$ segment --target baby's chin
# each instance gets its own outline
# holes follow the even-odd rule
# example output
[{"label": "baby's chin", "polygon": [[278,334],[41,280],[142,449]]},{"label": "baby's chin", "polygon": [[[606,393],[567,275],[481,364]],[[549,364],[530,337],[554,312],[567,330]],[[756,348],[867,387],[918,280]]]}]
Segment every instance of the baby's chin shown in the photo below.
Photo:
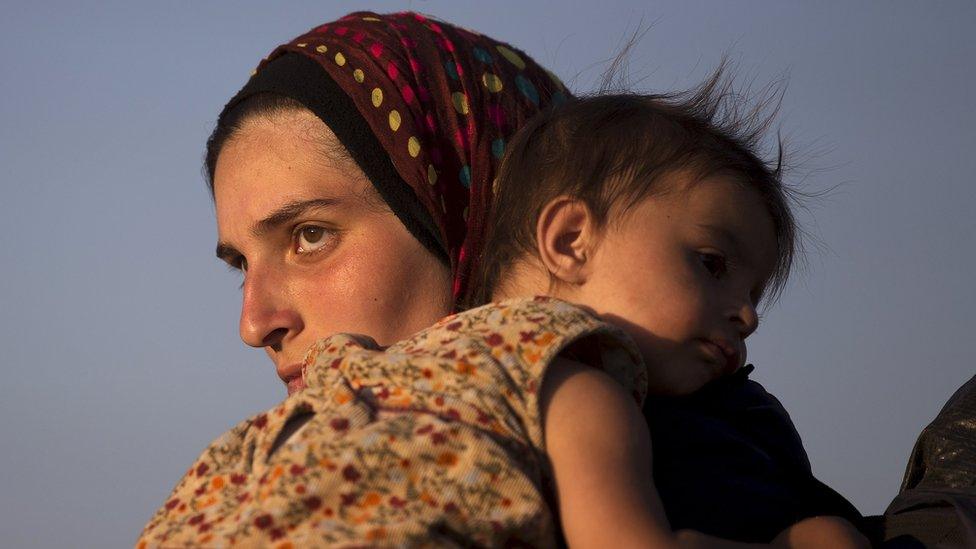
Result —
[{"label": "baby's chin", "polygon": [[656,371],[653,364],[648,364],[648,396],[677,397],[690,395],[701,389],[709,383],[721,377],[708,363],[702,364],[691,364],[673,365],[672,367]]}]

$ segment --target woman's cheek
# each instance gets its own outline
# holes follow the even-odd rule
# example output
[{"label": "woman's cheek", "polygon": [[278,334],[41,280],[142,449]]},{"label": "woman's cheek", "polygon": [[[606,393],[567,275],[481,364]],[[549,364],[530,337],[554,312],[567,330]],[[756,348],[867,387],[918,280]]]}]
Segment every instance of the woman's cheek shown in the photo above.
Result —
[{"label": "woman's cheek", "polygon": [[338,332],[355,332],[366,333],[371,326],[363,321],[371,316],[365,306],[376,298],[370,292],[375,292],[379,286],[369,284],[369,266],[362,263],[364,258],[361,254],[349,253],[348,248],[340,247],[314,262],[303,265],[297,269],[302,273],[296,277],[299,282],[296,286],[296,300],[302,304],[302,314],[306,325],[314,331],[314,337],[322,337]]},{"label": "woman's cheek", "polygon": [[399,334],[397,328],[403,323],[404,309],[402,301],[405,296],[416,294],[408,285],[424,283],[424,276],[407,277],[403,275],[404,266],[384,248],[353,241],[347,241],[319,263],[315,268],[311,268],[304,284],[308,297],[307,314],[313,320],[309,323],[320,333],[350,332],[366,334],[383,343],[393,342],[408,334]]}]

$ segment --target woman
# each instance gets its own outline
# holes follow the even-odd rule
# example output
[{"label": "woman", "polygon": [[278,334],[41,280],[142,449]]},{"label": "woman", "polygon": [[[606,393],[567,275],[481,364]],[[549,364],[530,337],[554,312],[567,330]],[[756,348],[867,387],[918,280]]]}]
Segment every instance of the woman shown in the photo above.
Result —
[{"label": "woman", "polygon": [[[380,15],[362,12],[320,26],[275,50],[224,110],[208,143],[207,170],[216,205],[220,259],[244,272],[240,334],[247,344],[266,349],[290,395],[302,389],[301,366],[306,350],[319,338],[337,332],[366,333],[385,346],[442,318],[466,295],[468,275],[476,268],[495,169],[510,135],[537,111],[567,96],[562,84],[523,53],[484,36],[415,14]],[[708,389],[719,394],[699,402],[695,398],[652,403],[647,409],[655,442],[655,472],[671,525],[744,541],[768,541],[787,526],[812,515],[831,514],[858,518],[848,503],[813,478],[803,448],[784,409],[745,373]],[[248,492],[237,493],[237,501],[219,497],[224,486],[249,483],[256,450],[269,454],[308,418],[285,401],[276,413],[261,414],[225,434],[205,452],[143,532],[143,541],[151,544],[182,541],[207,544],[219,530],[234,539],[265,543],[290,535],[316,508],[313,501],[267,500],[237,528],[241,505],[255,505]],[[253,433],[278,420],[281,434],[261,448]],[[312,473],[302,468],[289,472],[301,480]]]}]

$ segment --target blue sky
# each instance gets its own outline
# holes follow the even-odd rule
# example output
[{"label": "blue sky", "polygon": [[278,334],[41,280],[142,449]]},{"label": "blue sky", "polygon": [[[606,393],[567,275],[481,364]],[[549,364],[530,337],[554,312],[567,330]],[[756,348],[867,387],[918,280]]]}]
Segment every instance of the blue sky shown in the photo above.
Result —
[{"label": "blue sky", "polygon": [[214,259],[214,213],[201,174],[203,144],[221,107],[245,81],[252,67],[279,42],[354,9],[422,11],[495,36],[529,52],[578,91],[593,90],[604,67],[642,20],[650,28],[629,58],[632,80],[643,90],[664,91],[693,85],[728,53],[745,83],[763,84],[789,77],[779,125],[797,153],[792,182],[809,191],[834,189],[799,214],[810,236],[805,269],[797,275],[749,343],[756,378],[783,401],[799,428],[818,476],[850,498],[865,513],[880,513],[896,493],[912,443],[955,388],[976,373],[972,356],[974,255],[976,112],[971,103],[976,81],[976,6],[966,2],[919,3],[683,2],[301,2],[33,3],[7,6],[0,24],[0,341],[4,379],[0,387],[0,471],[0,540],[15,547],[128,545],[195,456],[214,436],[285,395],[264,353],[244,347],[237,336],[238,280]]}]

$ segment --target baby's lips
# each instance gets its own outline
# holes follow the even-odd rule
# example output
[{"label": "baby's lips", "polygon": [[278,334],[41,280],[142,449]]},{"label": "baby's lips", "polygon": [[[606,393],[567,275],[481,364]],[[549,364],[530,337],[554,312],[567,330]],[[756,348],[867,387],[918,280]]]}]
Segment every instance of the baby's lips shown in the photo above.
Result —
[{"label": "baby's lips", "polygon": [[734,352],[734,353],[730,355],[726,355],[727,359],[726,366],[728,373],[732,373],[736,371],[740,366],[741,361],[738,352]]},{"label": "baby's lips", "polygon": [[736,346],[730,343],[727,339],[716,338],[709,340],[720,348],[726,360],[726,369],[728,373],[734,373],[740,366],[744,358],[744,351],[740,351]]}]

